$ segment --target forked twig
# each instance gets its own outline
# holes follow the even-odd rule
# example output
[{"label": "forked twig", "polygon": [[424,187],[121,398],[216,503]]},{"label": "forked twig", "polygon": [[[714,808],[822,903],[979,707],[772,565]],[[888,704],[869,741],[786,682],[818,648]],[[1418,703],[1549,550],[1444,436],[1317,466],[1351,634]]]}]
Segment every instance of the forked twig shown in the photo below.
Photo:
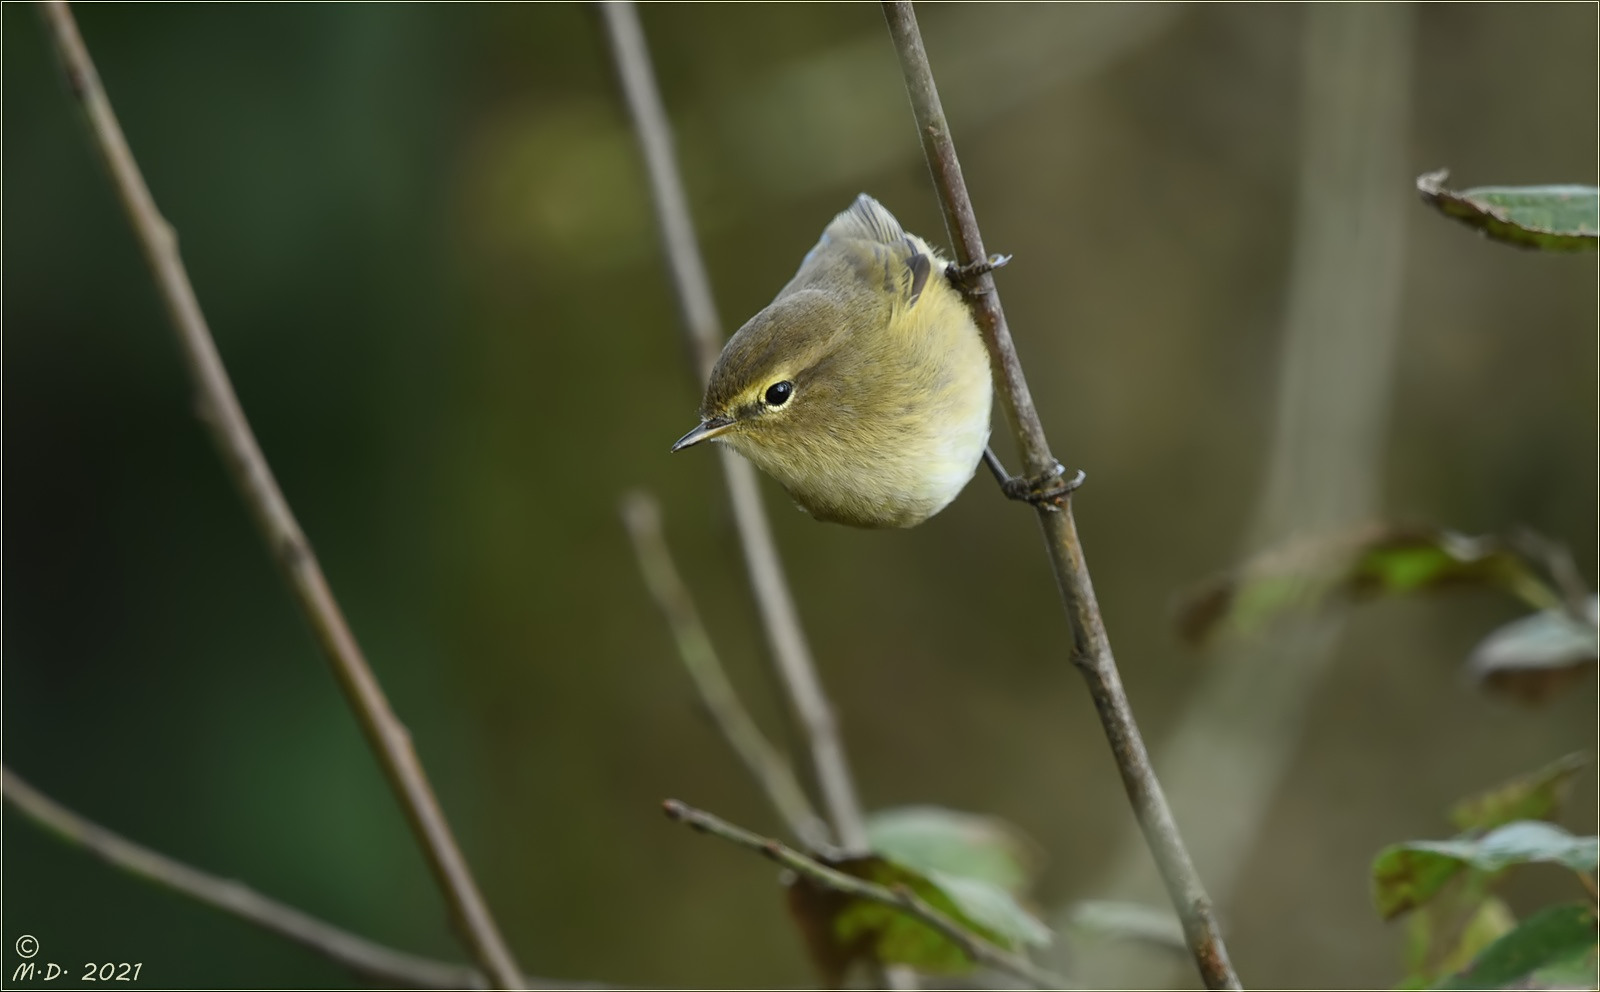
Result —
[{"label": "forked twig", "polygon": [[828,844],[827,826],[819,818],[787,759],[766,738],[738,697],[720,661],[690,595],[676,569],[662,531],[659,504],[646,493],[631,493],[624,498],[620,509],[648,589],[672,628],[681,658],[714,722],[792,833],[810,849],[816,850]]},{"label": "forked twig", "polygon": [[[1120,679],[1076,531],[1070,495],[1035,508],[1073,633],[1073,661],[1085,678],[1136,816],[1180,919],[1203,980],[1209,988],[1239,989],[1212,906],[1191,860],[1156,777]],[[987,257],[911,2],[884,1],[883,8],[911,101],[914,117],[960,266]],[[991,272],[978,275],[970,303],[996,368],[998,392],[1030,476],[1045,479],[1058,471],[1013,344]]]},{"label": "forked twig", "polygon": [[180,256],[175,232],[159,211],[136,163],[67,4],[56,0],[41,6],[72,92],[86,113],[91,131],[145,257],[180,344],[197,397],[200,414],[262,536],[327,657],[369,744],[373,747],[469,949],[496,988],[519,988],[524,983],[478,890],[412,746],[409,733],[393,713],[350,628],[310,546],[267,463],[233,389]]},{"label": "forked twig", "polygon": [[[750,580],[773,661],[808,741],[815,773],[839,844],[856,853],[867,849],[865,823],[832,708],[822,688],[780,562],[751,465],[729,450],[721,451],[721,461]],[[644,154],[663,244],[700,383],[705,383],[722,347],[723,337],[674,155],[670,129],[634,4],[625,2],[599,3],[624,94]]]},{"label": "forked twig", "polygon": [[1066,989],[1062,979],[1021,956],[998,946],[968,929],[920,897],[906,885],[889,887],[844,873],[788,847],[776,840],[765,838],[677,800],[667,800],[662,807],[669,818],[763,855],[824,888],[901,910],[932,927],[958,946],[974,961],[1025,979],[1040,989]]}]

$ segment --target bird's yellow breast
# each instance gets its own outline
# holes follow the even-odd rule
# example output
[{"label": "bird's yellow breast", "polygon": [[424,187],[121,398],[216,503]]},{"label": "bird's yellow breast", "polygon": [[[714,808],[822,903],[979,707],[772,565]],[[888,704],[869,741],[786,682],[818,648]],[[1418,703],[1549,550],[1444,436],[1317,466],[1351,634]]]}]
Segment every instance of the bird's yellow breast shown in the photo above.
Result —
[{"label": "bird's yellow breast", "polygon": [[866,527],[907,527],[922,522],[948,505],[973,476],[988,441],[992,390],[988,355],[963,297],[948,280],[945,261],[923,240],[907,233],[883,206],[864,194],[829,224],[790,282],[731,338],[714,368],[700,412],[702,421],[676,448],[707,438],[727,443],[780,482],[799,505],[818,519]]},{"label": "bird's yellow breast", "polygon": [[863,366],[844,371],[844,384],[823,427],[795,440],[731,433],[727,442],[781,483],[800,507],[818,519],[864,527],[908,527],[921,523],[947,506],[972,478],[989,439],[992,386],[988,354],[965,302],[939,271],[914,306],[894,309],[880,327],[860,331],[873,339],[860,345]]}]

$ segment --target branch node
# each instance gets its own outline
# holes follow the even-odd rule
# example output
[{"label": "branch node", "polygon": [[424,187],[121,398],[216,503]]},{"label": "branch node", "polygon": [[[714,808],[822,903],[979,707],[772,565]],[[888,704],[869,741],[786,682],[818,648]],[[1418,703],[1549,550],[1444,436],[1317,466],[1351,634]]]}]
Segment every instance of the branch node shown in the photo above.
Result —
[{"label": "branch node", "polygon": [[280,540],[278,548],[279,557],[282,565],[286,570],[296,570],[303,566],[311,556],[311,552],[303,535],[295,534],[286,535]]}]

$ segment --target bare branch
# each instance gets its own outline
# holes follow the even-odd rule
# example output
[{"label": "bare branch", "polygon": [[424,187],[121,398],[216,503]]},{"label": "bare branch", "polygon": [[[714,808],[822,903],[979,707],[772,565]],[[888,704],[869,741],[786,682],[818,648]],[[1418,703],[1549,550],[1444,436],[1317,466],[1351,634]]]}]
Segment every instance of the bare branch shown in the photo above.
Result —
[{"label": "bare branch", "polygon": [[[760,496],[753,467],[732,452],[723,448],[721,458],[730,499],[772,659],[809,742],[814,768],[838,842],[849,851],[866,851],[867,841],[864,819],[831,706],[823,690],[788,587]],[[646,162],[665,251],[700,381],[704,382],[720,352],[723,338],[673,150],[670,126],[661,100],[635,6],[629,2],[600,3],[619,77]]]},{"label": "bare branch", "polygon": [[385,985],[409,988],[485,988],[482,976],[471,968],[405,954],[364,939],[265,896],[240,883],[214,876],[126,839],[64,807],[5,768],[0,771],[0,792],[16,810],[67,842],[84,849],[114,867],[232,915],[322,954],[360,977]]},{"label": "bare branch", "polygon": [[828,827],[819,817],[785,757],[769,742],[745,708],[729,680],[690,595],[676,569],[662,531],[659,503],[649,494],[638,492],[625,496],[620,510],[637,554],[640,570],[652,595],[672,629],[683,662],[716,725],[796,838],[813,850],[828,845]]},{"label": "bare branch", "polygon": [[961,948],[973,961],[1022,977],[1038,988],[1066,989],[1063,980],[1019,955],[1003,949],[968,929],[918,896],[907,886],[888,887],[849,875],[790,848],[776,840],[765,838],[677,800],[667,800],[662,807],[669,818],[761,854],[823,887],[853,897],[865,899],[903,911],[932,927]]},{"label": "bare branch", "polygon": [[311,548],[264,458],[228,377],[179,254],[176,235],[158,209],[134,159],[68,5],[52,1],[42,7],[73,95],[80,101],[179,340],[204,423],[295,598],[332,665],[337,680],[395,792],[469,949],[497,988],[521,987],[519,972],[475,884],[411,744],[409,733],[397,719],[352,633]]},{"label": "bare branch", "polygon": [[[1407,171],[1413,12],[1404,3],[1308,6],[1302,21],[1299,175],[1277,370],[1273,436],[1256,493],[1235,481],[1236,495],[1256,502],[1240,546],[1242,555],[1360,527],[1379,513],[1406,274],[1407,185],[1391,179]],[[1184,824],[1187,847],[1204,870],[1209,895],[1225,906],[1258,848],[1265,821],[1290,774],[1311,707],[1336,663],[1349,614],[1344,603],[1329,603],[1328,608],[1292,615],[1259,636],[1235,640],[1211,659],[1155,750],[1167,799]],[[1101,941],[1074,958],[1076,973],[1086,979],[1157,988],[1174,982],[1170,962]],[[1129,833],[1107,849],[1100,891],[1122,898],[1150,899],[1159,888],[1143,838]],[[1281,589],[1286,602],[1306,591],[1298,581]]]},{"label": "bare branch", "polygon": [[[1055,575],[1073,630],[1073,661],[1085,678],[1135,814],[1184,927],[1186,939],[1205,983],[1211,988],[1239,988],[1208,897],[1189,856],[1152,767],[1120,679],[1076,531],[1069,495],[1036,508]],[[917,127],[959,262],[964,265],[987,258],[911,3],[885,0],[883,8],[909,94]],[[1059,471],[1030,395],[991,274],[984,272],[975,281],[972,306],[997,371],[999,392],[1029,475],[1043,478]]]}]

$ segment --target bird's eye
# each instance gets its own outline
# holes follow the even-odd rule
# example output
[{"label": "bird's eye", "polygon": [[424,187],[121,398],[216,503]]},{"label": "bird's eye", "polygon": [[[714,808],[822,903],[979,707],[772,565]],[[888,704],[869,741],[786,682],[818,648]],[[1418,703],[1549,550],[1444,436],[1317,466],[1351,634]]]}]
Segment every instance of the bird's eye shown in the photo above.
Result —
[{"label": "bird's eye", "polygon": [[770,407],[779,407],[786,403],[793,393],[793,384],[786,380],[775,383],[768,387],[764,395],[765,403]]}]

